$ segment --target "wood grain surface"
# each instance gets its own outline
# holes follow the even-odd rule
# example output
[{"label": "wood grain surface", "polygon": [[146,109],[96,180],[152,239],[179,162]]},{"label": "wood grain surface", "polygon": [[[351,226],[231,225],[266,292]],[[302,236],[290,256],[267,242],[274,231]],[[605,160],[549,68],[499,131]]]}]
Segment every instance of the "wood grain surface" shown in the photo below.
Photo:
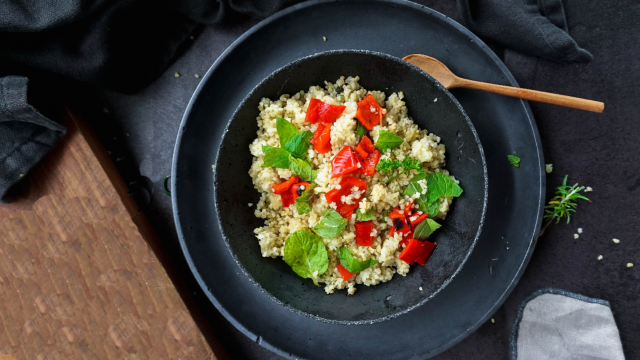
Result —
[{"label": "wood grain surface", "polygon": [[127,188],[104,150],[88,134],[89,130],[68,110],[63,121],[69,132],[58,146],[28,176],[19,196],[13,203],[0,206],[0,360],[28,359],[47,360],[70,359],[217,359],[152,248],[156,237],[147,220],[127,193]]}]

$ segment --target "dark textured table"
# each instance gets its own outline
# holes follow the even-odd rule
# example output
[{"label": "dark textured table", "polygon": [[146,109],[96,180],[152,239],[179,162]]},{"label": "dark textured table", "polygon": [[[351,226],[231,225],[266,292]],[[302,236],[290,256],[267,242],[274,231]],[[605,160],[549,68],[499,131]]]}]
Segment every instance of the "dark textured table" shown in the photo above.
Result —
[{"label": "dark textured table", "polygon": [[[640,62],[640,4],[633,0],[611,2],[592,0],[565,0],[570,32],[579,44],[594,55],[594,60],[588,65],[561,64],[530,57],[489,44],[504,61],[522,87],[587,98],[606,102],[605,113],[595,114],[542,104],[530,103],[540,131],[546,162],[553,164],[554,170],[547,180],[549,198],[566,173],[570,182],[590,186],[595,190],[587,194],[593,203],[582,202],[571,223],[553,224],[539,241],[528,268],[512,294],[494,316],[495,323],[489,322],[453,348],[436,357],[440,359],[504,359],[509,357],[509,341],[517,309],[524,297],[541,287],[555,287],[610,301],[619,328],[625,353],[628,359],[640,358],[640,240]],[[244,336],[224,319],[201,293],[181,254],[174,227],[170,199],[162,189],[162,180],[170,171],[174,144],[183,112],[200,79],[194,74],[204,74],[217,57],[238,37],[258,21],[247,21],[232,27],[206,27],[195,32],[192,42],[161,77],[143,91],[130,95],[119,94],[68,81],[62,87],[65,100],[88,120],[108,150],[127,183],[131,184],[132,192],[160,235],[166,251],[173,254],[175,273],[191,291],[182,295],[190,307],[197,307],[204,315],[197,320],[206,336],[217,336],[233,359],[282,359]],[[459,21],[460,17],[453,1],[432,0],[419,2]],[[577,240],[573,237],[579,227],[585,230]],[[622,240],[619,244],[612,243],[613,237]],[[626,268],[628,262],[635,263],[636,267]]]}]

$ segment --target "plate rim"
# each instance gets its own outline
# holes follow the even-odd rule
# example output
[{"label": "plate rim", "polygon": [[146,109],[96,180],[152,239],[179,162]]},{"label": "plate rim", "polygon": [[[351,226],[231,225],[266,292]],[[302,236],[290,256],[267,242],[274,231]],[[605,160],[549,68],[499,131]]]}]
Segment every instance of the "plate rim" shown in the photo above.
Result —
[{"label": "plate rim", "polygon": [[[456,337],[436,348],[431,351],[429,357],[434,356],[452,347],[477,330],[506,300],[522,277],[533,253],[538,237],[542,220],[542,208],[544,204],[544,195],[546,187],[546,179],[542,170],[539,178],[540,188],[537,217],[535,223],[535,230],[530,239],[527,251],[518,269],[508,285],[492,307],[474,323]],[[339,2],[337,0],[309,0],[284,9],[260,21],[244,33],[225,49],[209,68],[191,96],[180,123],[179,129],[184,129],[196,99],[202,90],[204,84],[223,60],[250,36],[267,25],[286,15],[304,8],[325,3]],[[468,29],[453,19],[431,8],[406,0],[367,0],[404,6],[423,12],[444,22],[471,39],[496,65],[502,72],[508,82],[515,87],[520,87],[510,71],[498,56],[476,35]],[[195,279],[209,300],[222,315],[235,327],[246,336],[256,341],[260,338],[248,329],[226,310],[206,289],[207,287],[199,273],[190,255],[184,238],[184,234],[178,212],[177,196],[173,195],[171,200],[174,221],[181,251]],[[529,104],[524,100],[518,100],[523,107],[533,133],[536,146],[540,170],[544,165],[544,159],[539,132]],[[182,141],[183,131],[179,131],[177,136],[172,159],[171,178],[176,179],[178,158]],[[259,341],[260,345],[279,355],[289,359],[298,359],[294,355],[264,341]],[[171,181],[170,189],[172,194],[176,194],[176,181]]]}]

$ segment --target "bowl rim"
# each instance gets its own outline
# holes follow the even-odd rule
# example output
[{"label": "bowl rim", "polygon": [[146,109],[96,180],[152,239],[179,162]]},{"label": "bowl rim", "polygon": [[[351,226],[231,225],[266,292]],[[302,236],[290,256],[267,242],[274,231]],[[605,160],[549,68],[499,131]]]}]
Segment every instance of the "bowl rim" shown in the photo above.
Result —
[{"label": "bowl rim", "polygon": [[[462,107],[455,97],[435,79],[418,67],[397,57],[375,51],[355,49],[339,49],[325,51],[302,57],[279,68],[274,71],[253,87],[236,108],[224,128],[223,137],[228,133],[230,126],[240,110],[245,106],[249,100],[264,84],[277,75],[309,60],[324,56],[339,54],[362,54],[374,56],[417,70],[435,85],[437,89],[447,96],[463,116],[472,133],[476,143],[482,163],[484,186],[484,193],[481,214],[478,227],[470,247],[452,275],[445,280],[442,285],[427,297],[415,304],[399,311],[379,318],[364,320],[340,320],[330,319],[303,311],[293,307],[283,302],[257,282],[240,261],[232,248],[222,227],[222,220],[220,216],[220,205],[218,201],[218,187],[214,185],[213,198],[216,206],[215,210],[220,234],[226,247],[233,259],[247,279],[271,300],[297,314],[319,321],[332,324],[349,325],[357,325],[372,324],[392,319],[407,313],[426,303],[442,291],[456,276],[461,270],[469,258],[477,243],[483,228],[487,208],[488,194],[488,171],[484,151],[475,127]],[[217,169],[223,141],[221,141],[216,151],[215,168]],[[217,170],[214,174],[214,184],[218,175]],[[283,94],[277,93],[278,98]]]}]

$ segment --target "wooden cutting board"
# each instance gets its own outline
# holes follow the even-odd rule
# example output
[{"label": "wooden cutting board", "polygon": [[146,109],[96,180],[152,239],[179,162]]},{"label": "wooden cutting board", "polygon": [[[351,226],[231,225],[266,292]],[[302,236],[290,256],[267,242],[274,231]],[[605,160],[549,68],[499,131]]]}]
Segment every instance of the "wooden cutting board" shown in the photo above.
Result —
[{"label": "wooden cutting board", "polygon": [[22,181],[27,183],[14,203],[0,206],[0,359],[30,359],[47,360],[70,359],[191,359],[195,360],[226,358],[219,344],[208,344],[182,299],[153,250],[160,251],[161,246],[147,219],[127,193],[128,189],[106,152],[92,132],[68,109],[63,122],[68,132],[59,145]]}]

